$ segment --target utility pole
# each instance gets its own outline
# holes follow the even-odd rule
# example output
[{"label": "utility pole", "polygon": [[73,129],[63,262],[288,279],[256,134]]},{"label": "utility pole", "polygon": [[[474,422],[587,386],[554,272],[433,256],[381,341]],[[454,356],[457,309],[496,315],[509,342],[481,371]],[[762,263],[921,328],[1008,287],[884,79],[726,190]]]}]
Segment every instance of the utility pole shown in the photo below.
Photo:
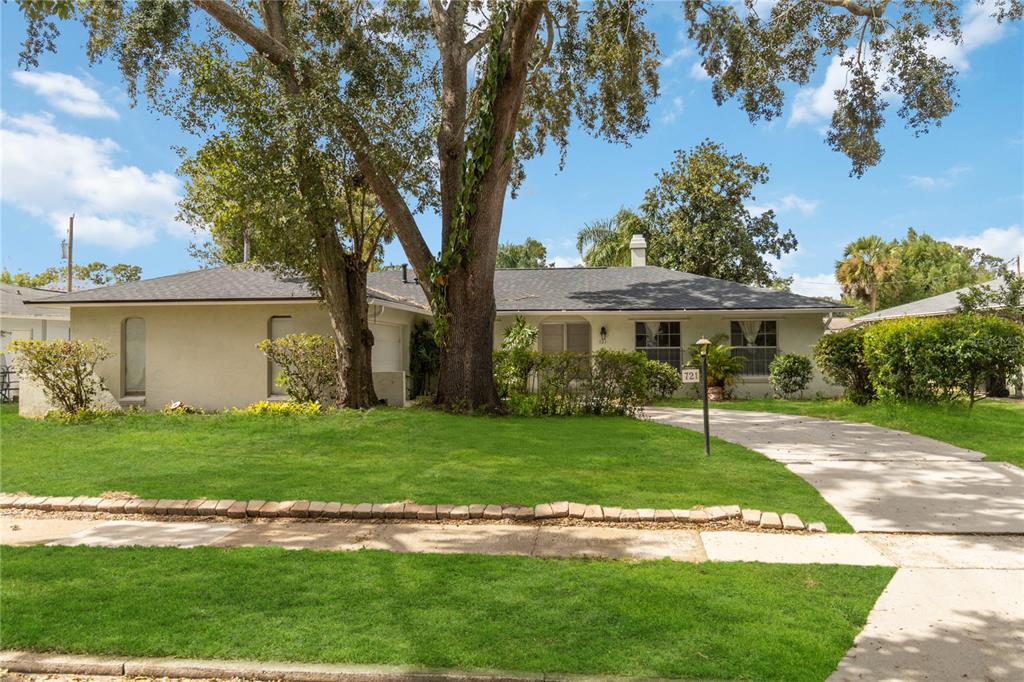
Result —
[{"label": "utility pole", "polygon": [[67,250],[67,292],[70,293],[73,289],[73,244],[74,214],[72,214],[69,219]]}]

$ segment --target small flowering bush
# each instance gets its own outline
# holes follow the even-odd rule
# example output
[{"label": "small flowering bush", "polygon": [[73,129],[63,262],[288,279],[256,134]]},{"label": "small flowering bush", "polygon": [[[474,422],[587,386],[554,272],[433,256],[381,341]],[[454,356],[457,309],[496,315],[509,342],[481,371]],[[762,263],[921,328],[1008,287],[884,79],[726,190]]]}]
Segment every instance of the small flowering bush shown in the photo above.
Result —
[{"label": "small flowering bush", "polygon": [[258,401],[242,409],[233,410],[234,414],[257,415],[290,415],[313,416],[321,413],[321,403],[314,401]]},{"label": "small flowering bush", "polygon": [[187,404],[181,401],[174,401],[162,407],[162,413],[169,415],[192,414],[204,414],[204,412],[201,408]]},{"label": "small flowering bush", "polygon": [[54,339],[45,341],[35,340],[14,340],[7,346],[15,355],[15,365],[18,371],[39,383],[47,400],[62,412],[71,415],[91,410],[96,400],[96,394],[105,388],[101,379],[93,372],[96,364],[110,357],[110,351],[97,339],[79,340]]}]

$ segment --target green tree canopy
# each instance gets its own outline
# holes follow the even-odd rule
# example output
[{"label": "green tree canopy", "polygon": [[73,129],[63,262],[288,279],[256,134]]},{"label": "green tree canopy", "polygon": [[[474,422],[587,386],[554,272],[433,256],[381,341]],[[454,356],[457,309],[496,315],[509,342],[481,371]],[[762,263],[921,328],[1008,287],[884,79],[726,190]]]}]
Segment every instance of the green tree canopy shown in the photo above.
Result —
[{"label": "green tree canopy", "polygon": [[641,211],[649,224],[648,263],[681,271],[759,286],[770,286],[778,277],[768,257],[778,258],[797,248],[797,241],[792,231],[781,232],[772,209],[757,214],[747,207],[755,198],[755,189],[769,180],[767,165],[749,163],[742,154],[729,155],[720,144],[706,140],[689,151],[677,151],[671,166],[656,175],[657,184],[646,192]]},{"label": "green tree canopy", "polygon": [[754,213],[747,207],[755,198],[755,187],[768,181],[768,166],[749,163],[743,155],[729,155],[720,144],[707,140],[688,151],[677,151],[671,167],[656,174],[657,183],[647,191],[638,212],[622,208],[611,219],[589,223],[577,234],[577,246],[587,266],[625,266],[630,264],[629,242],[635,233],[644,236],[648,243],[647,264],[759,286],[785,285],[773,268],[769,256],[778,258],[796,248],[796,239],[791,231],[781,232],[772,210]]},{"label": "green tree canopy", "polygon": [[[897,114],[916,137],[941,124],[957,105],[956,69],[935,45],[962,43],[961,10],[968,4],[953,0],[930,0],[923,2],[892,2],[888,0],[779,0],[770,4],[752,0],[733,3],[716,0],[683,0],[688,36],[696,42],[702,66],[712,80],[712,95],[719,104],[734,97],[752,121],[773,119],[782,114],[788,84],[807,85],[820,62],[834,59],[845,72],[842,87],[835,91],[836,104],[825,139],[829,146],[851,158],[851,175],[860,175],[880,161],[884,152],[879,137],[890,102],[898,102]],[[988,0],[979,10],[1000,21],[1020,20],[1024,6],[1020,0]]]},{"label": "green tree canopy", "polygon": [[982,282],[994,277],[1001,263],[999,259],[974,249],[935,239],[908,227],[905,238],[887,241],[876,235],[861,237],[849,243],[844,249],[843,258],[836,263],[836,276],[848,301],[874,311],[918,300]]},{"label": "green tree canopy", "polygon": [[508,243],[499,244],[496,259],[496,267],[513,269],[536,268],[544,268],[549,267],[547,260],[547,249],[541,242],[529,236],[522,244]]},{"label": "green tree canopy", "polygon": [[[142,270],[140,266],[121,263],[110,265],[97,261],[89,263],[73,265],[73,278],[76,288],[83,286],[103,286],[141,280]],[[48,288],[59,289],[66,284],[67,270],[66,266],[53,266],[33,275],[29,273],[20,271],[13,274],[5,268],[0,275],[0,282],[36,289]]]},{"label": "green tree canopy", "polygon": [[650,231],[648,223],[640,216],[630,209],[620,208],[618,212],[609,219],[596,220],[585,225],[577,234],[577,248],[587,267],[617,267],[630,265],[630,255],[629,244],[632,236],[638,234],[646,236]]}]

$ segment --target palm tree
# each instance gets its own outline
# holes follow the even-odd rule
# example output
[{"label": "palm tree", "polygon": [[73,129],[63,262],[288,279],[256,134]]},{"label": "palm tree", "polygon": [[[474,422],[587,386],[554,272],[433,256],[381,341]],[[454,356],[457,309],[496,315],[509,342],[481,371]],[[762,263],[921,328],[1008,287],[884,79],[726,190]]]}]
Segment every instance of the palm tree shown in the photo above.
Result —
[{"label": "palm tree", "polygon": [[628,266],[630,262],[630,251],[629,244],[633,234],[644,234],[647,230],[642,218],[629,209],[621,208],[612,218],[595,221],[585,225],[577,234],[577,248],[587,267],[605,267]]},{"label": "palm tree", "polygon": [[844,294],[856,300],[870,304],[871,312],[877,310],[878,288],[893,271],[896,263],[893,253],[892,245],[877,235],[871,235],[859,238],[847,244],[843,253],[843,259],[836,263],[835,277],[842,287]]}]

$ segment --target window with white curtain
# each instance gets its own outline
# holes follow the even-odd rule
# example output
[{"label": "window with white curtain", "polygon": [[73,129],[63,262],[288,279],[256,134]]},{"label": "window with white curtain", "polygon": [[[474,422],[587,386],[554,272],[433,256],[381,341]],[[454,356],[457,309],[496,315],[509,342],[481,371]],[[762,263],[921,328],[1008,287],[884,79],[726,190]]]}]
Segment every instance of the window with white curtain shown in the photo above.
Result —
[{"label": "window with white curtain", "polygon": [[133,317],[125,319],[123,329],[122,357],[123,361],[123,394],[128,395],[144,395],[146,390],[146,350],[145,323],[142,318]]},{"label": "window with white curtain", "polygon": [[[274,340],[288,335],[293,333],[293,319],[289,316],[275,316],[270,318],[269,324],[268,335],[269,339]],[[268,361],[268,368],[269,394],[273,396],[286,394],[285,389],[278,385],[278,378],[282,371],[281,366],[276,363]]]},{"label": "window with white curtain", "polygon": [[580,323],[546,323],[541,325],[540,344],[541,352],[546,353],[572,352],[576,353],[589,354],[591,350],[591,332],[589,323],[584,322]]},{"label": "window with white curtain", "polygon": [[645,354],[649,359],[667,363],[677,368],[681,368],[682,360],[680,321],[653,321],[641,322],[637,321],[635,325],[635,349]]},{"label": "window with white curtain", "polygon": [[745,358],[744,367],[741,374],[747,376],[767,376],[769,372],[769,365],[778,352],[778,341],[777,320],[733,320],[730,325],[730,336],[733,355]]}]

